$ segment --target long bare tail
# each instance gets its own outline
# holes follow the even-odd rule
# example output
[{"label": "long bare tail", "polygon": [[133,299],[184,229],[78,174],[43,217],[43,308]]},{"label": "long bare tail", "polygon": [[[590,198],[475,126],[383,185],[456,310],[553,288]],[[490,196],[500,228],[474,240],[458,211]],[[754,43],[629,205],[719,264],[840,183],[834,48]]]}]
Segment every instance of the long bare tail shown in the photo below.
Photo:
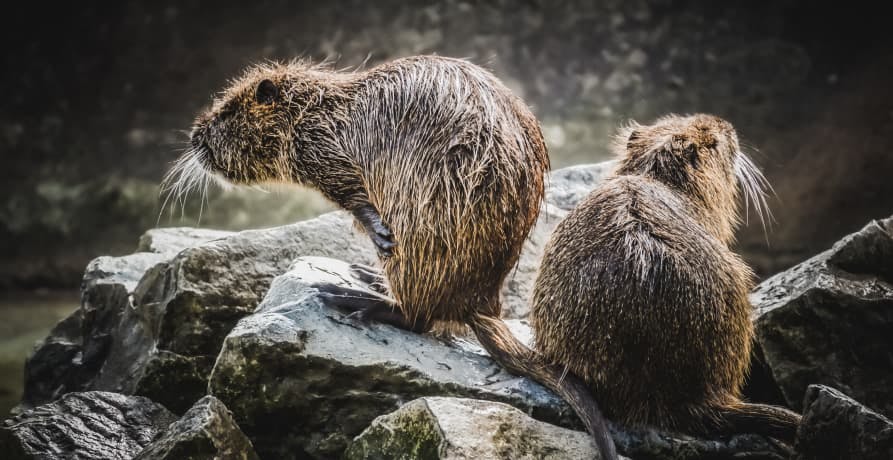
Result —
[{"label": "long bare tail", "polygon": [[714,420],[714,425],[720,434],[752,433],[764,435],[790,444],[794,442],[797,429],[802,419],[801,415],[782,407],[762,404],[740,402],[729,406],[717,408],[716,413],[718,420]]},{"label": "long bare tail", "polygon": [[618,460],[617,452],[604,418],[588,387],[574,375],[566,375],[554,366],[547,363],[532,350],[515,338],[503,321],[494,317],[476,314],[469,324],[481,344],[494,359],[511,373],[531,378],[555,392],[569,404],[585,425],[589,433],[593,436],[602,460]]}]

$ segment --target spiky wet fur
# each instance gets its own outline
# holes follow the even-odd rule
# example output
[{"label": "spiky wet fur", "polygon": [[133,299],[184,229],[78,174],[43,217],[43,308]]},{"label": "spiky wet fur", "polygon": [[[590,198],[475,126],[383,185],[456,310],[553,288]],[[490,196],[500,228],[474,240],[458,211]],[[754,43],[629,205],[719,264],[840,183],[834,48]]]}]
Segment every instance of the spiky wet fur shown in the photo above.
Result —
[{"label": "spiky wet fur", "polygon": [[[197,121],[193,131],[193,149],[175,167],[169,174],[176,190],[183,191],[194,180],[195,162],[202,162],[202,171],[215,173],[236,184],[299,183],[315,188],[348,211],[369,202],[376,208],[396,238],[395,254],[382,262],[391,293],[409,319],[421,317],[430,322],[464,323],[473,311],[499,316],[498,292],[502,281],[519,256],[520,248],[536,218],[544,193],[544,175],[550,165],[539,126],[527,107],[488,72],[467,62],[448,58],[420,57],[402,59],[362,72],[339,72],[297,61],[286,64],[267,64],[252,68],[232,84]],[[255,103],[254,90],[262,79],[272,80],[282,91],[279,101],[268,106]]]},{"label": "spiky wet fur", "polygon": [[[586,405],[583,421],[599,430],[596,439],[602,447],[611,442],[589,393],[561,382],[559,373],[513,337],[500,319],[499,291],[505,277],[517,261],[523,243],[537,217],[544,194],[544,176],[550,164],[539,124],[527,107],[490,73],[465,61],[435,57],[415,57],[395,61],[361,72],[340,72],[300,62],[255,66],[233,83],[196,122],[192,134],[192,148],[168,175],[169,188],[181,194],[202,170],[237,184],[284,182],[310,185],[348,211],[370,204],[378,211],[397,242],[392,256],[381,260],[390,293],[409,324],[424,324],[420,329],[468,324],[491,355],[512,372],[533,377],[562,394],[578,409]],[[281,91],[273,104],[259,104],[254,92],[263,80],[271,80]],[[612,445],[602,451],[613,452]]]},{"label": "spiky wet fur", "polygon": [[800,417],[784,409],[742,403],[740,393],[748,367],[753,331],[748,293],[754,284],[751,269],[729,247],[740,220],[738,204],[742,190],[761,214],[766,208],[764,194],[767,185],[760,171],[740,152],[736,132],[728,122],[710,115],[666,116],[648,127],[632,123],[618,134],[619,165],[613,175],[605,180],[560,223],[548,243],[534,290],[531,316],[537,350],[554,363],[585,379],[607,417],[631,425],[700,433],[746,429],[791,439]]}]

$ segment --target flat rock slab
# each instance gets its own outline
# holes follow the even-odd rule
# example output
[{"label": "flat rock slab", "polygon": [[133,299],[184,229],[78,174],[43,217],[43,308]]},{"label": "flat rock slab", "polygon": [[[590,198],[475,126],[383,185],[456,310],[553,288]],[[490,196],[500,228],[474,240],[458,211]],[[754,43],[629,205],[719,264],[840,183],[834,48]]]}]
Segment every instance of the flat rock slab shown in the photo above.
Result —
[{"label": "flat rock slab", "polygon": [[861,402],[888,416],[893,414],[893,339],[893,219],[870,222],[861,230],[842,239],[831,249],[762,282],[750,297],[757,313],[756,334],[765,359],[788,404],[800,410],[805,392],[809,384],[824,384],[837,388]]},{"label": "flat rock slab", "polygon": [[259,460],[250,441],[242,432],[223,403],[211,396],[206,396],[200,400],[178,420],[170,425],[163,435],[151,443],[136,456],[134,460],[174,460],[197,459],[222,459]]},{"label": "flat rock slab", "polygon": [[796,448],[798,460],[847,460],[851,459],[870,460],[886,460],[893,459],[893,421],[871,410],[840,392],[827,386],[811,385],[805,395],[803,421],[799,429]]},{"label": "flat rock slab", "polygon": [[224,238],[232,235],[236,232],[200,228],[184,227],[170,227],[168,228],[160,228],[147,230],[140,238],[138,243],[137,252],[150,252],[168,255],[174,255],[186,248],[197,246],[206,242]]},{"label": "flat rock slab", "polygon": [[127,460],[132,458],[176,420],[176,416],[160,405],[144,397],[124,396],[119,393],[95,392],[70,393],[52,403],[38,407],[5,422],[0,432],[0,451],[7,460],[32,459],[52,460],[57,459],[112,460],[118,459]]},{"label": "flat rock slab", "polygon": [[[371,425],[352,441],[345,453],[345,459],[449,459],[453,460],[492,459],[600,459],[597,449],[587,433],[559,427],[532,418],[512,406],[496,402],[450,397],[426,397],[410,402],[393,412],[377,418]],[[721,441],[704,440],[649,431],[614,430],[612,434],[620,452],[638,460],[684,460],[753,459],[778,460],[789,457],[789,450],[758,436],[737,436]]]},{"label": "flat rock slab", "polygon": [[334,458],[341,454],[350,439],[361,432],[375,417],[393,411],[407,401],[430,395],[463,396],[507,402],[538,418],[567,425],[573,424],[575,419],[570,410],[560,399],[533,382],[507,374],[478,348],[463,340],[449,343],[380,324],[361,324],[345,318],[345,314],[321,305],[315,284],[327,282],[359,288],[366,286],[352,278],[347,263],[332,259],[305,257],[297,260],[290,271],[276,279],[256,313],[240,321],[226,339],[211,376],[209,390],[232,410],[239,424],[253,441],[261,456],[267,458]]},{"label": "flat rock slab", "polygon": [[[317,284],[330,283],[364,290],[368,287],[352,277],[347,263],[333,259],[308,257],[298,259],[289,271],[275,280],[256,313],[241,320],[227,337],[211,376],[209,390],[232,410],[236,419],[263,458],[338,458],[348,443],[377,417],[392,412],[407,402],[425,396],[453,396],[506,403],[539,420],[565,427],[579,428],[579,423],[565,402],[534,382],[505,373],[476,343],[462,339],[447,342],[376,323],[362,324],[347,318],[345,314],[321,304]],[[742,436],[723,441],[684,439],[653,432],[614,431],[616,444],[633,458],[725,458],[743,452],[769,454],[750,458],[777,458],[788,451],[758,436]],[[510,328],[523,341],[529,341],[530,330],[522,321],[510,321]],[[684,457],[684,452],[694,452],[700,456]]]},{"label": "flat rock slab", "polygon": [[454,460],[497,459],[538,459],[567,460],[599,458],[596,448],[587,433],[559,427],[533,419],[514,407],[502,403],[462,398],[426,397],[408,403],[391,413],[376,418],[369,427],[353,440],[345,453],[345,460],[429,459]]}]

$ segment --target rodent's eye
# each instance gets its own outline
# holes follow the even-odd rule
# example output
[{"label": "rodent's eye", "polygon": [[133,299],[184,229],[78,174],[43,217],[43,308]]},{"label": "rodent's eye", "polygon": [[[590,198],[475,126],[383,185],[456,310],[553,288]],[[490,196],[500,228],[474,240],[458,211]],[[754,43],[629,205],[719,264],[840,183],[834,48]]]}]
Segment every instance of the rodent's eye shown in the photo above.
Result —
[{"label": "rodent's eye", "polygon": [[693,168],[698,168],[698,153],[697,148],[695,144],[688,144],[684,149],[684,153],[687,159]]},{"label": "rodent's eye", "polygon": [[279,89],[270,79],[263,79],[258,85],[256,89],[255,96],[257,103],[267,105],[271,104],[279,97]]}]

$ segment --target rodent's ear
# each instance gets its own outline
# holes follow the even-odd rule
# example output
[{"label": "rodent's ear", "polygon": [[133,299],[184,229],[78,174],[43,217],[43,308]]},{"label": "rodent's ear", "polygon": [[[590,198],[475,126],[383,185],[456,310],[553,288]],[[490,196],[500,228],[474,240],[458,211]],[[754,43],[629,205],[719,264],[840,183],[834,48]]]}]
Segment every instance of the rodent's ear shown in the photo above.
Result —
[{"label": "rodent's ear", "polygon": [[266,105],[271,104],[279,97],[279,89],[270,79],[264,79],[257,86],[255,94],[255,98],[258,103]]},{"label": "rodent's ear", "polygon": [[639,139],[640,135],[639,131],[635,129],[630,132],[630,133],[627,139],[627,149],[628,151],[632,151],[634,147],[634,143]]}]

